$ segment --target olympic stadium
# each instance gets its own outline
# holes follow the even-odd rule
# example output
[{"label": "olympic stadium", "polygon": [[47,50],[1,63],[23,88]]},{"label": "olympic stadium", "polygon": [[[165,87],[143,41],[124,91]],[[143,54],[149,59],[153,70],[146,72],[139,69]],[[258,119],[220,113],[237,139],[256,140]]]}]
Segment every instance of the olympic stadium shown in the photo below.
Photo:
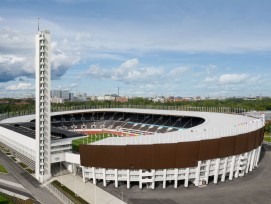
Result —
[{"label": "olympic stadium", "polygon": [[[53,169],[55,164],[64,164],[69,172],[82,171],[82,178],[84,182],[90,181],[96,184],[101,181],[104,186],[114,182],[115,187],[126,185],[128,189],[134,184],[141,188],[146,186],[154,190],[157,185],[162,185],[165,189],[168,183],[172,183],[176,189],[181,182],[186,188],[192,183],[196,186],[208,185],[211,180],[215,183],[228,179],[232,180],[253,171],[258,165],[263,137],[263,129],[265,122],[264,114],[235,114],[208,112],[123,108],[104,108],[100,109],[77,110],[51,113],[51,120],[50,163],[49,167]],[[27,115],[0,120],[0,144],[6,147],[18,158],[34,170],[37,154],[36,131],[36,115]],[[81,138],[84,143],[79,145],[79,151],[73,150],[73,141]],[[102,134],[108,134],[108,137],[96,138]],[[94,140],[88,139],[94,137]]]}]

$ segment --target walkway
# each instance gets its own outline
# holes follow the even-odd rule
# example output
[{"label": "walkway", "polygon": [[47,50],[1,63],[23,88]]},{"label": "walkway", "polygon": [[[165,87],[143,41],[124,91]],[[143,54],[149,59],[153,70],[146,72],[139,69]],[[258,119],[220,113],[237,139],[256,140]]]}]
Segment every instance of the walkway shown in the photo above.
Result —
[{"label": "walkway", "polygon": [[82,177],[78,176],[74,176],[71,174],[55,177],[51,180],[57,180],[73,191],[77,193],[77,194],[88,202],[94,204],[125,204],[125,202],[124,202],[110,194],[98,187],[89,182],[83,183],[83,181]]}]

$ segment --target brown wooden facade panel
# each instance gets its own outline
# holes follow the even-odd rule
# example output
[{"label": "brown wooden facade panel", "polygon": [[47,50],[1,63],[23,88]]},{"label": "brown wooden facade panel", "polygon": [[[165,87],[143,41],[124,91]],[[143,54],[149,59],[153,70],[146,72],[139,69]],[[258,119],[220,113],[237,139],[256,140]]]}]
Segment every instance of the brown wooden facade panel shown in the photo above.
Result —
[{"label": "brown wooden facade panel", "polygon": [[183,142],[172,144],[135,145],[120,146],[106,145],[80,145],[80,157],[82,166],[124,169],[156,169],[179,168],[192,167],[196,166],[199,160],[204,160],[218,158],[241,154],[256,148],[262,143],[263,137],[263,127],[262,129],[248,133],[229,137],[223,137],[218,139],[188,142]]}]

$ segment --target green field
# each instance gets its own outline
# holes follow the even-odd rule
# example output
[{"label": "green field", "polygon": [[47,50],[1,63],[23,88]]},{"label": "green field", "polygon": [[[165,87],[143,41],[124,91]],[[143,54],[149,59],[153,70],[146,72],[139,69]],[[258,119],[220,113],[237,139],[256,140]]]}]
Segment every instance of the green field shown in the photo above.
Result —
[{"label": "green field", "polygon": [[8,173],[8,172],[5,168],[5,167],[0,164],[0,173]]},{"label": "green field", "polygon": [[72,147],[73,151],[75,151],[79,152],[79,145],[82,144],[88,144],[94,142],[110,137],[119,137],[116,135],[114,135],[106,133],[102,133],[100,134],[96,134],[90,135],[87,137],[73,140],[72,143]]}]

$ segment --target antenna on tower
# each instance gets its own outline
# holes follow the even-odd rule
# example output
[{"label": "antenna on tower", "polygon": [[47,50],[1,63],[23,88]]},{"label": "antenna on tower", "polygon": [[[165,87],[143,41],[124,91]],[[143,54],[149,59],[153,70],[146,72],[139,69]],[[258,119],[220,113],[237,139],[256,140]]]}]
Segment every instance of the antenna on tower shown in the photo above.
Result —
[{"label": "antenna on tower", "polygon": [[39,30],[39,22],[40,18],[38,18],[38,32]]},{"label": "antenna on tower", "polygon": [[119,95],[119,84],[118,86],[118,97]]}]

